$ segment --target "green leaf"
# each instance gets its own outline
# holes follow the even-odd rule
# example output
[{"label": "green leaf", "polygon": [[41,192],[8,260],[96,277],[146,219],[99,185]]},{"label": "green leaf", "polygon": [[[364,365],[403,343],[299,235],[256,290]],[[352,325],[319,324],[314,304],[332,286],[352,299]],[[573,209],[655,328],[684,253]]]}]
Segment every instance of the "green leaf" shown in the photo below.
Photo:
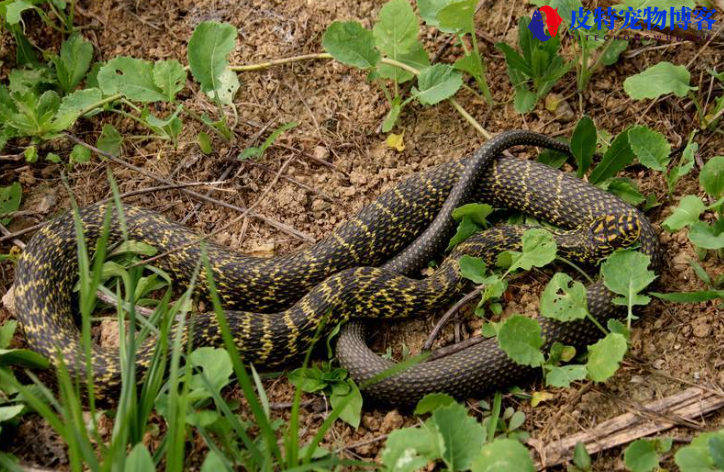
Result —
[{"label": "green leaf", "polygon": [[36,146],[29,146],[23,151],[23,155],[24,155],[26,161],[30,163],[34,163],[37,162],[39,156],[38,151]]},{"label": "green leaf", "polygon": [[598,184],[599,187],[610,192],[619,197],[635,207],[648,200],[639,191],[635,182],[628,178],[622,177],[613,177],[615,178],[610,178]]},{"label": "green leaf", "polygon": [[469,237],[481,229],[480,226],[473,221],[473,217],[467,215],[463,216],[457,228],[456,233],[451,239],[447,248],[447,250],[450,250],[467,239]]},{"label": "green leaf", "polygon": [[25,405],[21,404],[15,404],[17,405],[4,406],[0,406],[0,423],[8,421],[18,416],[24,411]]},{"label": "green leaf", "polygon": [[0,326],[0,349],[6,349],[9,345],[13,338],[17,328],[18,322],[14,320],[8,320]]},{"label": "green leaf", "polygon": [[124,466],[129,470],[141,472],[156,472],[155,464],[146,446],[142,443],[138,443],[133,448],[127,458]]},{"label": "green leaf", "polygon": [[650,262],[650,256],[631,250],[615,251],[602,265],[601,270],[605,286],[620,297],[614,298],[613,303],[619,305],[628,306],[629,320],[635,319],[631,308],[635,305],[646,305],[650,302],[650,298],[639,293],[657,278],[656,273],[648,269]]},{"label": "green leaf", "polygon": [[[421,17],[428,25],[432,26],[439,27],[438,13],[443,8],[456,0],[417,0],[418,8]],[[443,31],[447,33],[451,31]]]},{"label": "green leaf", "polygon": [[719,233],[716,228],[702,221],[699,221],[691,225],[689,232],[689,238],[692,243],[698,247],[710,250],[716,250],[724,248],[724,233]]},{"label": "green leaf", "polygon": [[170,102],[174,100],[177,93],[182,90],[185,86],[187,74],[183,66],[175,59],[156,62],[153,68],[153,78],[155,84],[161,91],[166,96],[166,100]]},{"label": "green leaf", "polygon": [[221,104],[228,105],[232,105],[234,97],[240,86],[240,83],[237,74],[231,69],[227,68],[221,73],[216,82],[216,89],[212,90],[205,90],[205,93],[213,100],[218,100]]},{"label": "green leaf", "polygon": [[434,393],[425,395],[418,403],[414,411],[414,415],[423,415],[432,412],[436,409],[456,403],[454,398],[444,393]]},{"label": "green leaf", "polygon": [[537,321],[521,315],[513,315],[505,320],[500,327],[498,334],[498,342],[500,347],[512,360],[521,365],[536,367],[542,364],[544,359],[540,349],[545,342],[541,335],[541,328]]},{"label": "green leaf", "polygon": [[9,25],[15,25],[22,21],[21,15],[24,11],[35,8],[32,4],[27,2],[23,0],[16,0],[6,4],[5,9],[5,19]]},{"label": "green leaf", "polygon": [[681,447],[674,456],[676,465],[679,467],[681,472],[717,472],[721,469],[716,466],[714,458],[711,452],[710,441],[715,438],[719,438],[724,439],[724,434],[722,431],[703,433],[693,439],[689,446]]},{"label": "green leaf", "polygon": [[517,88],[514,99],[514,108],[517,113],[521,114],[525,114],[533,110],[537,101],[537,97],[535,93],[526,88]]},{"label": "green leaf", "polygon": [[577,162],[577,174],[580,179],[590,167],[596,148],[597,138],[597,133],[595,125],[592,119],[588,116],[584,115],[577,124],[571,139],[571,150]]},{"label": "green leaf", "polygon": [[103,99],[101,90],[96,88],[87,88],[78,90],[64,97],[53,120],[52,127],[53,131],[62,131],[70,128],[81,115],[88,114],[93,111],[93,107]]},{"label": "green leaf", "polygon": [[460,70],[469,74],[474,78],[485,98],[489,106],[492,106],[493,100],[485,76],[485,72],[486,68],[481,56],[472,51],[455,61],[453,66],[456,70]]},{"label": "green leaf", "polygon": [[540,306],[541,315],[553,319],[563,322],[584,319],[588,313],[586,291],[585,287],[581,282],[573,281],[571,277],[563,273],[556,273],[546,287],[541,297]]},{"label": "green leaf", "polygon": [[461,206],[453,210],[452,216],[455,221],[461,221],[464,217],[469,216],[473,222],[482,227],[490,226],[487,218],[493,211],[493,207],[487,204],[472,203]]},{"label": "green leaf", "polygon": [[206,456],[201,466],[200,472],[218,472],[223,470],[227,470],[227,466],[224,461],[222,457],[214,450],[210,450]]},{"label": "green leaf", "polygon": [[518,440],[503,438],[497,439],[483,446],[481,453],[474,461],[471,468],[471,472],[534,472],[535,468],[534,464],[527,449]]},{"label": "green leaf", "polygon": [[484,261],[480,258],[467,255],[463,255],[458,261],[462,276],[467,279],[470,280],[476,284],[482,284],[485,279],[485,274],[487,267]]},{"label": "green leaf", "polygon": [[[339,417],[341,419],[356,429],[359,427],[361,416],[361,411],[363,403],[363,398],[356,384],[351,380],[349,381],[337,382],[333,385],[330,397],[330,401],[333,409],[338,407],[342,400],[349,396],[353,397],[345,405]],[[345,389],[340,391],[343,387]]]},{"label": "green leaf", "polygon": [[672,233],[681,229],[699,222],[699,217],[705,210],[705,206],[700,197],[693,195],[686,195],[680,202],[678,206],[670,216],[665,219],[662,225],[666,230]]},{"label": "green leaf", "polygon": [[24,349],[0,349],[0,366],[21,365],[26,367],[43,369],[49,367],[50,365],[49,361],[44,357],[36,352]]},{"label": "green leaf", "polygon": [[220,78],[227,68],[228,63],[227,58],[234,48],[238,30],[231,24],[212,21],[206,21],[199,24],[195,29],[189,41],[187,55],[190,68],[193,75],[200,84],[203,92],[215,91],[220,89]]},{"label": "green leaf", "polygon": [[555,151],[550,149],[546,149],[538,154],[537,161],[541,163],[545,164],[556,169],[561,168],[564,163],[568,160],[568,156],[566,154]]},{"label": "green leaf", "polygon": [[552,234],[544,229],[536,229],[527,230],[522,237],[522,252],[514,251],[508,251],[512,256],[512,263],[508,270],[510,272],[520,269],[529,270],[533,267],[542,267],[552,262],[555,258],[557,250],[557,246]]},{"label": "green leaf", "polygon": [[646,439],[639,439],[630,444],[626,449],[624,453],[624,462],[627,468],[633,472],[649,472],[658,467],[659,463],[658,455],[654,445],[654,442]]},{"label": "green leaf", "polygon": [[426,424],[416,428],[404,428],[392,431],[387,439],[382,455],[382,462],[389,472],[415,472],[426,466],[429,461],[441,458],[444,446],[443,439],[434,424]]},{"label": "green leaf", "polygon": [[614,176],[619,171],[623,169],[632,162],[635,156],[630,146],[628,138],[628,130],[619,134],[614,140],[611,145],[605,153],[601,162],[596,167],[590,175],[589,181],[595,184]]},{"label": "green leaf", "polygon": [[323,36],[322,40],[322,44],[325,51],[332,55],[335,60],[344,64],[362,69],[372,69],[379,63],[381,56],[379,51],[375,49],[375,43],[373,33],[363,27],[359,22],[353,21],[345,22],[335,21],[328,27]]},{"label": "green leaf", "polygon": [[82,164],[90,162],[91,158],[91,150],[79,144],[74,145],[70,154],[70,162],[75,163]]},{"label": "green leaf", "polygon": [[465,407],[457,403],[438,408],[433,412],[431,417],[428,421],[436,425],[439,432],[443,439],[444,447],[442,454],[442,458],[449,470],[456,471],[469,470],[474,459],[478,456],[485,441],[486,431],[480,423],[468,415]]},{"label": "green leaf", "polygon": [[695,155],[699,148],[698,144],[694,142],[690,142],[683,151],[680,163],[671,170],[666,176],[670,194],[673,193],[676,183],[685,175],[691,172],[695,163]]},{"label": "green leaf", "polygon": [[676,292],[668,293],[650,292],[651,295],[662,300],[678,303],[697,303],[715,299],[724,298],[724,290],[706,290],[708,291],[685,292]]},{"label": "green leaf", "polygon": [[563,366],[546,366],[546,371],[545,380],[547,386],[552,387],[568,388],[573,382],[584,380],[587,375],[587,370],[585,365],[565,365]]},{"label": "green leaf", "polygon": [[588,373],[588,377],[595,382],[603,382],[610,378],[618,370],[620,362],[622,361],[628,348],[627,341],[623,335],[616,333],[609,333],[608,335],[594,344],[588,347],[588,360],[586,366]]},{"label": "green leaf", "polygon": [[575,466],[579,468],[583,472],[590,472],[591,468],[591,458],[588,452],[584,443],[580,441],[576,443],[574,450],[573,462]]},{"label": "green leaf", "polygon": [[299,368],[294,370],[287,375],[290,383],[303,391],[309,393],[320,391],[327,387],[327,383],[322,377],[322,373],[320,369],[316,367],[312,367],[308,368]]},{"label": "green leaf", "polygon": [[439,63],[423,69],[418,77],[418,88],[414,87],[411,92],[423,105],[434,105],[454,95],[462,85],[462,78],[460,73],[447,64]]},{"label": "green leaf", "polygon": [[441,31],[453,33],[460,35],[468,33],[473,33],[474,29],[474,16],[477,4],[477,0],[464,0],[460,1],[456,1],[445,6],[437,12],[437,18],[439,22],[439,28]]},{"label": "green leaf", "polygon": [[661,61],[638,74],[628,77],[624,82],[624,90],[633,100],[654,99],[673,92],[677,97],[683,97],[687,95],[689,91],[698,89],[690,85],[690,74],[686,67],[682,65],[675,66],[669,62]]},{"label": "green leaf", "polygon": [[110,124],[107,123],[103,125],[102,132],[96,144],[96,147],[105,152],[114,156],[118,156],[120,154],[123,138],[121,134]]},{"label": "green leaf", "polygon": [[402,108],[401,98],[398,94],[393,100],[391,104],[391,107],[383,123],[382,128],[382,132],[386,133],[392,130],[398,118]]},{"label": "green leaf", "polygon": [[82,80],[89,69],[93,54],[93,48],[92,43],[85,41],[78,33],[74,33],[61,45],[60,57],[54,60],[58,81],[62,89],[67,93],[73,90]]},{"label": "green leaf", "polygon": [[648,168],[662,172],[666,170],[670,160],[671,147],[665,137],[660,133],[645,126],[634,126],[628,132],[629,145],[642,164]]},{"label": "green leaf", "polygon": [[22,197],[22,187],[19,182],[15,181],[10,186],[0,187],[0,222],[3,224],[8,224],[10,220],[8,219],[2,219],[3,216],[16,211],[20,208]]},{"label": "green leaf", "polygon": [[[423,45],[418,40],[409,52],[400,53],[395,57],[390,56],[391,59],[394,59],[415,69],[420,70],[424,69],[430,66],[428,54]],[[379,63],[377,70],[381,78],[391,79],[399,83],[404,83],[415,77],[413,73],[395,66]],[[401,96],[394,97],[401,103]]]},{"label": "green leaf", "polygon": [[238,157],[238,159],[243,160],[253,157],[261,157],[266,150],[275,142],[278,137],[286,131],[294,128],[298,126],[299,122],[290,122],[282,125],[274,130],[267,138],[260,147],[251,147],[244,150]]},{"label": "green leaf", "polygon": [[390,0],[380,9],[378,22],[373,26],[373,36],[375,40],[375,44],[380,51],[391,59],[397,60],[400,55],[412,52],[419,43],[417,38],[419,27],[417,18],[408,0]]},{"label": "green leaf", "polygon": [[[231,381],[229,379],[233,371],[230,356],[225,349],[210,347],[202,347],[195,350],[191,353],[190,359],[193,366],[201,368],[210,385],[218,392]],[[206,390],[207,386],[205,382],[199,378],[192,378],[191,387],[195,389],[201,389]]]},{"label": "green leaf", "polygon": [[208,155],[212,152],[212,148],[211,139],[207,133],[202,131],[199,134],[197,139],[200,149],[203,154]]},{"label": "green leaf", "polygon": [[153,72],[154,64],[148,61],[128,57],[120,56],[109,61],[98,73],[98,80],[104,95],[120,94],[129,100],[147,103],[147,102],[166,101],[167,97],[161,88],[156,85]]},{"label": "green leaf", "polygon": [[724,192],[724,156],[715,156],[706,162],[700,173],[699,179],[701,185],[708,194],[715,198],[719,198]]}]

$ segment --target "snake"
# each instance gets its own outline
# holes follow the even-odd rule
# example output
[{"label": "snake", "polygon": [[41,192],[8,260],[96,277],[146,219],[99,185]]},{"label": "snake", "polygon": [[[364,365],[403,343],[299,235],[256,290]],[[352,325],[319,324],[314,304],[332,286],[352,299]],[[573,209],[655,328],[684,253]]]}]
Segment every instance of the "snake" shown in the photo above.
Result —
[{"label": "snake", "polygon": [[[337,357],[353,378],[360,382],[374,377],[392,365],[366,347],[364,326],[354,320],[401,319],[431,313],[454,300],[469,285],[461,274],[459,261],[464,255],[492,260],[500,251],[519,248],[526,226],[501,225],[473,235],[450,252],[430,277],[416,278],[415,274],[445,248],[455,227],[452,211],[465,202],[480,201],[529,213],[556,226],[551,230],[561,256],[592,263],[619,248],[639,242],[641,251],[651,257],[651,267],[657,269],[661,256],[657,236],[645,215],[621,199],[550,166],[523,159],[502,156],[503,151],[517,145],[533,145],[572,154],[568,144],[527,130],[504,131],[486,142],[472,156],[417,173],[388,190],[320,242],[304,250],[269,258],[252,257],[210,242],[205,245],[205,255],[235,343],[244,360],[265,370],[286,366],[308,350],[320,336],[347,319],[337,344]],[[39,230],[29,241],[17,265],[14,291],[17,315],[31,348],[50,359],[54,365],[64,364],[71,375],[82,379],[90,362],[97,399],[113,401],[121,389],[121,364],[118,350],[93,343],[87,360],[75,314],[73,289],[78,278],[78,231],[82,231],[87,248],[94,251],[103,236],[113,245],[129,239],[149,244],[165,255],[158,264],[172,276],[175,286],[184,287],[194,283],[201,296],[208,295],[207,271],[197,270],[203,253],[197,234],[153,211],[125,204],[97,203],[63,214]],[[366,388],[364,394],[387,403],[410,404],[433,390],[463,397],[529,376],[532,369],[512,363],[492,342],[483,342],[448,357],[420,364]],[[184,342],[197,346],[224,346],[218,319],[214,313],[197,313],[187,323],[175,324]],[[591,322],[559,323],[541,319],[542,332],[549,344],[556,341],[578,347],[601,335]],[[620,313],[612,303],[613,295],[599,280],[587,287],[589,313],[603,321]],[[139,379],[150,366],[159,340],[150,337],[137,347],[136,360]]]}]

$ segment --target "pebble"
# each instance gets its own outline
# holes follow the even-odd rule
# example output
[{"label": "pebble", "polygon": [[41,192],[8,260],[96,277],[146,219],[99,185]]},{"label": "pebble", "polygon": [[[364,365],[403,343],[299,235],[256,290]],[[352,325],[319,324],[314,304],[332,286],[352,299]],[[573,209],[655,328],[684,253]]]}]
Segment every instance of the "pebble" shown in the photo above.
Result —
[{"label": "pebble", "polygon": [[404,419],[400,413],[396,409],[387,413],[382,422],[380,427],[380,431],[384,434],[386,434],[392,431],[400,428],[404,424]]},{"label": "pebble", "polygon": [[658,370],[662,370],[664,366],[665,362],[664,359],[657,359],[653,361],[652,365],[654,369]]}]

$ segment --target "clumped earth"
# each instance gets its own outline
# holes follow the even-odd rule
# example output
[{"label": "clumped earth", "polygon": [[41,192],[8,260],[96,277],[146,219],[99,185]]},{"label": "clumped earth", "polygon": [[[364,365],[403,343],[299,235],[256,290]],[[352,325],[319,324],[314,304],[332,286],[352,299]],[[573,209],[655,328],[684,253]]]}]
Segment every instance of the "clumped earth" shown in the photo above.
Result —
[{"label": "clumped earth", "polygon": [[[318,241],[390,186],[409,175],[468,154],[484,141],[447,103],[429,109],[418,105],[406,107],[394,131],[404,134],[404,152],[387,147],[380,127],[388,108],[381,91],[367,83],[363,73],[331,61],[309,61],[240,74],[241,87],[235,101],[240,114],[233,144],[214,142],[214,153],[208,157],[199,151],[193,121],[186,121],[178,150],[157,142],[126,143],[123,158],[143,169],[182,182],[208,182],[226,178],[222,191],[201,187],[215,198],[244,207],[256,204],[256,212],[286,224]],[[83,35],[94,43],[97,61],[123,55],[152,60],[175,58],[184,63],[187,40],[200,21],[217,20],[235,24],[240,37],[230,59],[233,64],[248,64],[320,51],[323,31],[333,20],[357,19],[369,28],[383,1],[330,0],[242,1],[222,0],[143,2],[105,0],[79,3],[77,23],[87,25]],[[486,1],[476,18],[481,50],[488,65],[487,78],[497,106],[492,110],[463,91],[458,99],[490,133],[520,127],[556,136],[570,136],[576,122],[584,113],[594,118],[598,127],[614,134],[633,124],[644,124],[664,134],[676,149],[697,126],[692,103],[669,96],[653,103],[631,101],[623,91],[622,80],[661,60],[689,65],[694,86],[709,88],[708,69],[723,67],[724,53],[701,43],[679,42],[664,46],[632,45],[617,64],[596,73],[584,94],[576,94],[575,75],[569,72],[552,90],[565,98],[571,112],[558,117],[541,105],[524,117],[513,111],[513,95],[502,55],[492,45],[499,40],[515,44],[518,17],[532,13],[532,7],[514,2]],[[586,385],[555,391],[552,399],[536,407],[509,394],[504,402],[528,415],[523,428],[545,443],[593,427],[605,420],[696,384],[724,384],[722,312],[714,301],[689,306],[654,301],[645,309],[633,335],[631,354],[617,375],[604,385]],[[51,164],[2,163],[0,186],[18,180],[22,183],[26,216],[16,217],[9,229],[13,232],[45,220],[70,204],[60,177],[64,174],[81,206],[111,195],[105,172],[110,166],[123,193],[159,185],[140,173],[95,159],[91,164],[69,168]],[[399,427],[414,425],[418,421],[410,412],[366,406],[358,430],[338,422],[326,439],[326,448],[344,448],[351,458],[375,459],[382,450],[384,435]],[[239,215],[231,209],[197,201],[178,191],[166,190],[129,197],[126,202],[155,210],[206,234]],[[309,244],[277,230],[257,219],[248,218],[221,232],[215,240],[242,252],[263,256],[285,254]],[[65,453],[50,429],[36,418],[27,415],[10,449],[27,462],[63,470],[67,465]],[[704,288],[687,261],[697,257],[684,231],[673,235],[659,231],[665,252],[665,265],[657,284],[666,291],[690,291]],[[403,345],[418,353],[436,319],[420,319],[382,325],[373,342],[379,353],[389,346],[399,359]],[[681,196],[698,192],[697,171],[703,161],[722,152],[724,139],[720,133],[701,134],[697,169],[679,183],[673,200],[647,213],[657,229]],[[538,297],[549,276],[536,271],[512,284],[505,313],[536,313]],[[292,120],[301,124],[281,137],[258,162],[236,162],[238,152],[261,142],[270,130]],[[94,143],[104,122],[111,122],[121,133],[132,134],[137,129],[132,121],[111,115],[75,126],[78,137]],[[664,176],[633,165],[625,174],[637,181],[642,191],[666,198]],[[288,418],[283,404],[290,401],[293,391],[284,376],[264,383],[271,401],[280,407],[274,413]],[[306,402],[300,423],[310,436],[321,423],[328,405],[323,401]],[[612,449],[596,456],[594,470],[622,470],[621,449]],[[214,109],[202,93],[185,89],[184,106],[199,113]],[[38,23],[28,33],[43,47],[57,47],[52,36]],[[430,52],[442,48],[445,38],[430,27],[421,38]],[[0,296],[13,284],[13,266],[7,262],[0,264]],[[11,41],[4,37],[0,60],[6,59],[1,75],[6,76],[13,52]],[[712,256],[701,264],[714,277],[724,274],[724,267]],[[716,414],[699,420],[703,429],[721,428],[724,415]],[[461,323],[462,334],[479,333],[479,319]],[[462,52],[451,46],[440,58],[450,63]],[[685,440],[697,432],[679,428],[671,433]],[[455,339],[452,326],[442,334],[440,344]],[[199,440],[191,454],[203,458],[205,445]],[[66,152],[73,143],[60,141],[54,145]],[[543,386],[536,384],[521,386],[530,392]],[[274,177],[288,160],[283,178]],[[2,254],[11,250],[8,241],[0,247]],[[11,316],[3,306],[0,322]]]}]

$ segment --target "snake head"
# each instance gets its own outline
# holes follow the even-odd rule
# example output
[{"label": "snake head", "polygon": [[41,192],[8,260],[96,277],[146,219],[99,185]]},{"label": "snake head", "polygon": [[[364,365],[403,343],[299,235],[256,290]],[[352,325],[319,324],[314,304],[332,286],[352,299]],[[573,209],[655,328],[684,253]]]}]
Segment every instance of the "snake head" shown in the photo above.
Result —
[{"label": "snake head", "polygon": [[638,218],[633,212],[619,215],[605,215],[594,219],[590,225],[591,236],[596,246],[602,249],[607,248],[606,252],[610,253],[617,249],[624,248],[630,246],[638,240],[641,232],[641,226]]}]

